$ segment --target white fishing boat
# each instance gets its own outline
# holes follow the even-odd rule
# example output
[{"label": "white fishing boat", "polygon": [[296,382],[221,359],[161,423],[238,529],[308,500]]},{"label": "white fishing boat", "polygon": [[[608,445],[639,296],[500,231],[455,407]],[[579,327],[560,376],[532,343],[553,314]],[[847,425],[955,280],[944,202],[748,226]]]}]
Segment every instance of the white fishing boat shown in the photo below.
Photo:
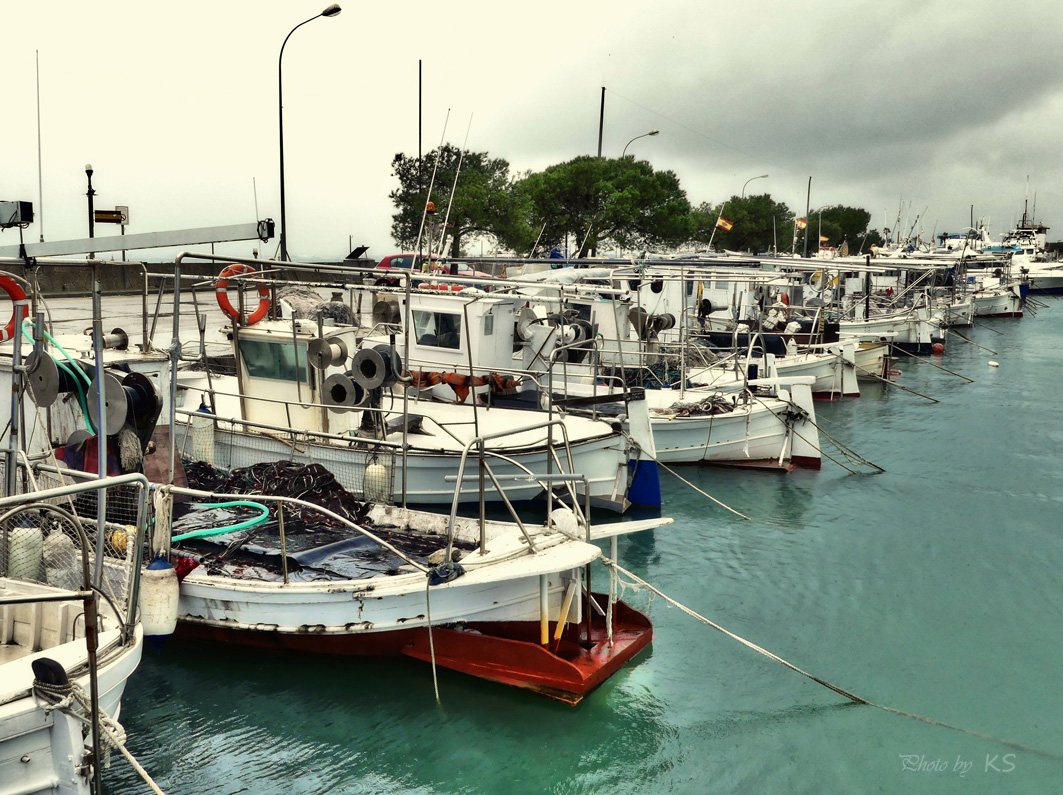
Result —
[{"label": "white fishing boat", "polygon": [[[432,291],[419,297],[414,315],[461,315],[474,328],[484,327],[489,317],[502,338],[496,347],[481,346],[471,360],[473,378],[487,384],[498,371],[522,373],[521,390],[506,402],[544,403],[590,414],[604,412],[607,403],[625,403],[624,431],[639,438],[639,451],[650,454],[635,470],[659,461],[669,463],[706,463],[772,468],[796,465],[818,468],[820,460],[811,387],[815,376],[778,376],[771,357],[764,371],[774,376],[749,381],[745,372],[708,388],[674,389],[667,379],[653,386],[662,373],[683,371],[683,354],[667,353],[657,341],[648,339],[646,330],[675,323],[671,315],[655,315],[648,321],[625,301],[574,295],[563,298],[492,293],[488,297],[464,291]],[[440,398],[459,399],[445,381],[449,370],[463,367],[459,358],[442,355],[420,330],[410,342],[411,368],[420,368],[422,388]],[[645,401],[650,408],[648,419],[637,418],[631,407]],[[443,380],[423,378],[427,367]],[[848,388],[856,391],[854,371]]]},{"label": "white fishing boat", "polygon": [[[337,504],[329,512],[303,500],[256,494],[250,500],[286,513],[299,511],[304,520],[274,521],[262,532],[230,518],[221,528],[204,530],[195,513],[173,521],[173,552],[181,579],[178,635],[265,648],[340,655],[409,656],[484,678],[533,690],[575,704],[648,645],[653,631],[648,619],[622,602],[591,592],[589,565],[602,555],[593,542],[671,523],[670,518],[587,526],[582,510],[554,509],[545,525],[441,515],[382,505]],[[217,493],[174,488],[184,498],[212,499],[216,507]]]}]

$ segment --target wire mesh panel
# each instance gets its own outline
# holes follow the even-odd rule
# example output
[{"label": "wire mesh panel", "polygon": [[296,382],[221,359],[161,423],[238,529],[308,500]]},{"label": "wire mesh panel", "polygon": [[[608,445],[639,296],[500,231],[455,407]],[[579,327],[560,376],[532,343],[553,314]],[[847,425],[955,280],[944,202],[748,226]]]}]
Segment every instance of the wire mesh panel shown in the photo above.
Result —
[{"label": "wire mesh panel", "polygon": [[76,516],[49,504],[36,503],[5,512],[5,517],[0,524],[0,572],[9,579],[41,583],[68,590],[80,590],[88,585],[88,542]]},{"label": "wire mesh panel", "polygon": [[[138,529],[145,519],[141,516],[144,484],[139,482],[113,483],[108,481],[99,488],[42,500],[39,495],[43,490],[96,480],[92,475],[72,470],[52,470],[45,468],[35,472],[31,481],[37,489],[9,499],[0,514],[7,516],[0,525],[0,570],[6,577],[73,589],[82,588],[81,571],[74,572],[70,556],[79,557],[84,549],[90,577],[94,581],[97,564],[97,548],[101,549],[100,580],[95,585],[122,611],[129,604],[139,558],[137,554]],[[98,514],[98,502],[101,491],[104,495],[105,515],[101,530]]]},{"label": "wire mesh panel", "polygon": [[369,439],[352,438],[349,442],[331,441],[303,431],[279,432],[248,432],[239,424],[212,417],[213,432],[206,431],[201,417],[194,417],[197,422],[178,429],[179,448],[184,461],[197,465],[203,463],[211,465],[219,477],[232,471],[260,464],[287,461],[302,465],[319,464],[325,467],[346,490],[359,499],[393,503],[398,454],[395,448]]}]

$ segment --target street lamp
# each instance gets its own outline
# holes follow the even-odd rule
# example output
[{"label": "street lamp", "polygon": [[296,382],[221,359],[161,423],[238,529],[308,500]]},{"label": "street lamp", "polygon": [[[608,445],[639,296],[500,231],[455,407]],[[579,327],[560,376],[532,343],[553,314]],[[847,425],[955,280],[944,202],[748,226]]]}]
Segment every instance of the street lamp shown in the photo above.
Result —
[{"label": "street lamp", "polygon": [[744,198],[745,189],[748,183],[756,179],[765,178],[769,177],[768,173],[763,175],[759,175],[749,179],[744,183],[741,194],[741,198]]},{"label": "street lamp", "polygon": [[643,137],[652,136],[658,135],[660,131],[657,128],[651,131],[631,139],[625,146],[622,153],[621,159],[625,158],[627,148],[633,141]]},{"label": "street lamp", "polygon": [[291,35],[300,27],[320,17],[333,17],[341,13],[341,7],[335,3],[326,8],[319,14],[295,26],[289,33],[282,44],[278,61],[278,95],[279,99],[280,147],[280,182],[281,222],[280,245],[281,261],[288,261],[287,248],[285,201],[284,163],[283,130],[282,66],[284,48]]}]

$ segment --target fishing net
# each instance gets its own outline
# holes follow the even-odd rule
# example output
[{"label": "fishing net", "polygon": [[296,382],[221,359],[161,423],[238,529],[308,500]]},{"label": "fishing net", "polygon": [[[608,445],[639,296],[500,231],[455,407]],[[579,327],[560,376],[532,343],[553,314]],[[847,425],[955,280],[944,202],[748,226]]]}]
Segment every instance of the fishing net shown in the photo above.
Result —
[{"label": "fishing net", "polygon": [[[202,461],[183,460],[189,487],[221,494],[281,496],[295,498],[324,508],[356,524],[366,512],[366,505],[358,500],[338,482],[333,474],[321,464],[313,463],[304,465],[289,460],[256,464],[227,472]],[[331,517],[304,506],[285,505],[285,517],[309,523],[331,525],[340,524]],[[271,514],[276,515],[279,503],[268,503]]]}]

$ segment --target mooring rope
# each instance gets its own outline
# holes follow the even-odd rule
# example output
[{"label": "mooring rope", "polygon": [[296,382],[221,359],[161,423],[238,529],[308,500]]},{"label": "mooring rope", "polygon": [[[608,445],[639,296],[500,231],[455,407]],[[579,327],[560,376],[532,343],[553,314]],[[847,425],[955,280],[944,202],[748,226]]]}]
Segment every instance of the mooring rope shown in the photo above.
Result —
[{"label": "mooring rope", "polygon": [[912,358],[921,363],[926,364],[963,380],[969,383],[973,383],[974,379],[968,377],[940,365],[933,363],[926,359],[903,349],[895,346],[894,349]]},{"label": "mooring rope", "polygon": [[441,705],[441,701],[439,691],[436,660],[435,656],[430,605],[431,581],[430,572],[428,572],[426,578],[426,606],[427,626],[429,643],[431,667],[433,679],[434,693],[437,704]]},{"label": "mooring rope", "polygon": [[[864,458],[829,435],[821,426],[817,420],[807,419],[809,423],[816,428],[818,434],[822,434],[842,455],[858,466],[863,465],[874,469],[883,474],[885,469]],[[788,425],[790,432],[806,443],[815,448],[825,457],[853,474],[859,474],[856,470],[849,468],[823,450],[821,445],[815,445],[797,431],[793,425]],[[779,421],[786,425],[786,420],[773,411],[769,405],[756,395],[752,395],[753,399],[768,410]],[[805,414],[805,410],[791,400],[785,402],[790,406],[791,410]]]},{"label": "mooring rope", "polygon": [[670,597],[648,582],[622,567],[615,561],[608,558],[603,554],[600,559],[605,566],[631,579],[632,583],[624,583],[621,579],[621,584],[635,588],[645,588],[688,615],[722,633],[743,645],[842,696],[856,703],[876,708],[887,712],[963,733],[1019,750],[1055,760],[1063,761],[1063,754],[1032,747],[1025,744],[954,725],[932,718],[870,701],[805,671],[797,666],[756,644],[739,636]]},{"label": "mooring rope", "polygon": [[[33,691],[49,702],[45,707],[46,711],[58,710],[78,720],[88,726],[92,725],[87,715],[91,713],[91,704],[88,696],[78,684],[70,682],[65,685],[54,685],[35,680],[33,684]],[[108,715],[101,707],[99,711],[99,725],[101,729],[101,738],[106,740],[121,752],[140,776],[156,795],[166,795],[150,775],[126,747],[126,733],[122,726]],[[100,764],[102,760],[95,760],[95,764]],[[75,706],[80,707],[80,712]]]},{"label": "mooring rope", "polygon": [[716,504],[730,512],[744,519],[752,520],[750,517],[727,505],[718,499],[709,494],[681,476],[662,462],[655,456],[650,456],[626,430],[621,432],[632,446],[630,454],[637,458],[639,454],[644,454],[661,468]]}]

